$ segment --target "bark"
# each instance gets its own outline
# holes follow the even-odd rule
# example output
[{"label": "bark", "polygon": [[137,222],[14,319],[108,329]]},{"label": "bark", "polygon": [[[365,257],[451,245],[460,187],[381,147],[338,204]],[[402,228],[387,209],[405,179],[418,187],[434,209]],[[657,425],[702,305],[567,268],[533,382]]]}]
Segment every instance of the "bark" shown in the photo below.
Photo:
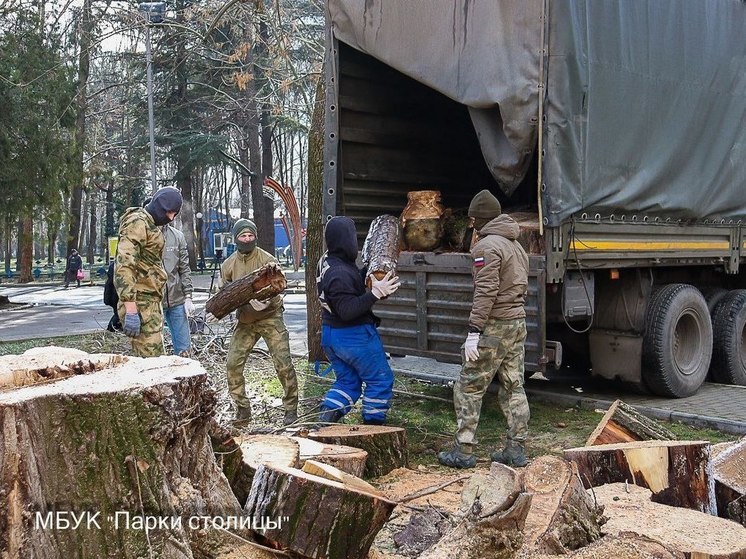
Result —
[{"label": "bark", "polygon": [[18,261],[19,278],[17,283],[28,283],[33,281],[32,271],[33,257],[33,219],[30,217],[23,217],[19,222],[18,249],[19,254]]},{"label": "bark", "polygon": [[314,440],[326,443],[344,445],[362,449],[368,453],[364,475],[367,479],[381,476],[399,467],[406,467],[408,458],[405,429],[399,427],[364,425],[332,425],[309,433],[308,437]]},{"label": "bark", "polygon": [[632,407],[617,399],[609,408],[596,428],[586,441],[585,446],[644,440],[676,440],[676,436],[661,425],[639,413]]},{"label": "bark", "polygon": [[245,511],[253,518],[266,518],[280,521],[281,526],[262,530],[262,536],[275,544],[306,557],[336,559],[365,559],[376,534],[388,519],[396,504],[376,495],[369,494],[327,479],[311,475],[297,469],[276,467],[263,464],[256,471]]},{"label": "bark", "polygon": [[614,536],[627,533],[632,533],[659,542],[668,550],[677,554],[700,559],[732,559],[746,557],[746,528],[730,521],[692,510],[651,502],[651,490],[620,482],[593,488],[593,494],[609,519],[603,529],[604,533]]},{"label": "bark", "polygon": [[[4,557],[43,557],[51,559],[74,557],[124,558],[151,557],[189,558],[207,556],[208,536],[202,530],[190,530],[187,519],[196,516],[239,516],[241,509],[216,463],[207,432],[218,402],[205,371],[196,362],[172,356],[149,359],[123,358],[123,362],[98,369],[106,358],[48,346],[26,353],[25,382],[36,373],[42,381],[19,388],[5,388],[0,395],[0,488],[0,554]],[[99,514],[96,525],[74,529],[54,529],[51,514],[70,519],[72,514]],[[146,531],[136,520],[141,515],[153,519],[182,519],[182,525],[172,523]],[[50,382],[43,371],[66,369],[73,373]],[[76,369],[73,363],[100,364]],[[114,364],[122,356],[109,356]],[[19,370],[19,357],[11,370]]]},{"label": "bark", "polygon": [[363,264],[368,270],[368,275],[372,274],[380,281],[389,271],[395,276],[399,257],[401,237],[401,232],[398,218],[390,215],[383,215],[375,218],[371,223],[368,234],[364,242],[361,256]]},{"label": "bark", "polygon": [[709,466],[710,444],[704,441],[639,441],[634,442],[592,446],[565,450],[565,458],[576,463],[582,480],[586,488],[616,482],[625,482],[652,489],[655,502],[692,509],[715,514],[715,504],[711,498],[712,476]]},{"label": "bark", "polygon": [[303,437],[292,437],[299,445],[301,465],[310,460],[323,463],[339,469],[356,477],[363,477],[368,453],[361,449],[340,445],[330,444],[326,444]]},{"label": "bark", "polygon": [[286,278],[277,264],[272,261],[248,275],[229,283],[205,303],[205,310],[220,319],[247,303],[252,299],[264,300],[283,292],[287,286]]}]

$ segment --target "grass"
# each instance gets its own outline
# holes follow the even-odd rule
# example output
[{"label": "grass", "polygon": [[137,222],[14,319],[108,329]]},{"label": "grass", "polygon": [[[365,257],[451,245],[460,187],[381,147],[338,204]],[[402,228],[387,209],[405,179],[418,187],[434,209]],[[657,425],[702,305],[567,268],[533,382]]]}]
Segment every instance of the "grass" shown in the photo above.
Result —
[{"label": "grass", "polygon": [[[394,398],[389,417],[389,424],[403,426],[407,431],[410,460],[413,466],[437,464],[436,453],[451,446],[456,425],[451,388],[427,383],[406,377],[396,377]],[[601,414],[593,411],[530,401],[531,415],[527,451],[530,457],[547,454],[561,455],[563,449],[582,446],[601,418]],[[247,385],[256,417],[262,422],[278,425],[282,414],[281,404],[282,388],[274,372],[271,360],[265,352],[259,351],[251,354],[245,370]],[[75,348],[91,353],[128,352],[130,343],[123,335],[105,332],[65,337],[0,343],[0,355],[19,354],[33,347],[53,345]],[[488,392],[484,399],[477,435],[479,442],[476,451],[478,457],[486,461],[491,451],[501,448],[506,427],[506,423],[498,405],[496,394]],[[302,359],[296,359],[295,364],[299,380],[300,414],[309,414],[309,421],[313,421],[313,413],[333,379],[333,373],[324,378],[314,375],[313,365]],[[221,413],[229,414],[230,403],[226,391],[225,366],[225,350],[219,350],[202,356],[200,360],[209,375],[222,403]],[[698,428],[678,423],[661,422],[682,440],[708,440],[714,443],[737,438],[716,430]],[[348,423],[362,423],[358,405],[344,420]]]}]

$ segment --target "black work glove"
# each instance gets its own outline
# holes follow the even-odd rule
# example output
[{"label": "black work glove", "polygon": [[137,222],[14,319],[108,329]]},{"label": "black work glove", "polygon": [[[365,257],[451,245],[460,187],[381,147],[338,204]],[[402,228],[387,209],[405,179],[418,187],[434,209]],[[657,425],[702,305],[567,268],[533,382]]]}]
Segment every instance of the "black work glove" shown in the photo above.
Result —
[{"label": "black work glove", "polygon": [[133,338],[139,336],[141,332],[141,322],[140,318],[139,313],[127,313],[122,328],[123,333],[128,336]]}]

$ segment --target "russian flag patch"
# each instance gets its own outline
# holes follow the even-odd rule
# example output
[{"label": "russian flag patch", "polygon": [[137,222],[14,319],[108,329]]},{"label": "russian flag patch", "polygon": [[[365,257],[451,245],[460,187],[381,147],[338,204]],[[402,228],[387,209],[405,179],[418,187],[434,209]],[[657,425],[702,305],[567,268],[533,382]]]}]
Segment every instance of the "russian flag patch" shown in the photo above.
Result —
[{"label": "russian flag patch", "polygon": [[476,267],[480,267],[485,265],[485,258],[480,256],[473,259],[474,265]]}]

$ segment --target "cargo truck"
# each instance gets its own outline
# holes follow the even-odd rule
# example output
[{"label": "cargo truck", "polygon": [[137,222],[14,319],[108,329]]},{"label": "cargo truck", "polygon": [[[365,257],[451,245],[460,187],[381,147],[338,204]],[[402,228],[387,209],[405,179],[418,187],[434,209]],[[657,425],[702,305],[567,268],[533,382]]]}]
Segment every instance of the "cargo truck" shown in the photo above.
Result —
[{"label": "cargo truck", "polygon": [[[365,0],[327,0],[325,163],[324,216],[347,215],[356,221],[361,244],[372,220],[380,214],[400,214],[411,190],[438,189],[446,206],[462,212],[477,191],[487,188],[502,200],[503,212],[520,217],[523,243],[530,254],[526,371],[561,375],[567,364],[667,397],[684,397],[694,393],[709,375],[718,382],[746,384],[746,298],[744,264],[746,241],[746,4],[738,0]],[[471,262],[468,252],[401,252],[398,270],[403,284],[395,296],[375,306],[385,347],[393,353],[460,363],[472,295]]]}]

